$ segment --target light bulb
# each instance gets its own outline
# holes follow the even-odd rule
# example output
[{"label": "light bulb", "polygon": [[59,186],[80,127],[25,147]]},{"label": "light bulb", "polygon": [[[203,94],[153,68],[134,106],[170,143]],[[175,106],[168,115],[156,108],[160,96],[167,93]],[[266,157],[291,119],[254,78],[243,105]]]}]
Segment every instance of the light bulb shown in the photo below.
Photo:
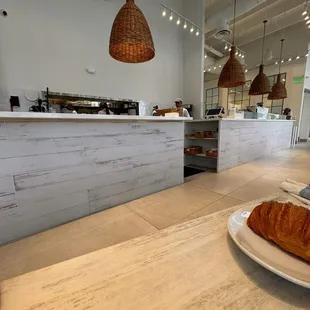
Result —
[{"label": "light bulb", "polygon": [[276,61],[275,64],[276,66],[278,63],[278,61]]},{"label": "light bulb", "polygon": [[245,56],[246,55],[242,54],[242,58],[245,58]]},{"label": "light bulb", "polygon": [[186,29],[187,27],[187,23],[185,21],[184,26],[183,28]]},{"label": "light bulb", "polygon": [[225,45],[225,50],[229,49],[228,48],[228,45],[226,43]]},{"label": "light bulb", "polygon": [[304,19],[304,20],[308,20],[309,18],[308,14]]},{"label": "light bulb", "polygon": [[296,58],[297,59],[301,58],[300,57],[299,54]]},{"label": "light bulb", "polygon": [[215,65],[214,69],[215,71],[217,67]]},{"label": "light bulb", "polygon": [[282,80],[282,82],[285,82],[286,81],[284,77]]},{"label": "light bulb", "polygon": [[169,18],[170,21],[174,20],[173,19],[173,13],[171,11],[171,14]]},{"label": "light bulb", "polygon": [[219,69],[220,68],[223,66],[219,65]]},{"label": "light bulb", "polygon": [[240,51],[239,56],[240,58],[242,55]]},{"label": "light bulb", "polygon": [[291,56],[288,60],[289,62],[293,60],[292,59]]},{"label": "light bulb", "polygon": [[211,70],[209,67],[208,71],[210,72]]},{"label": "light bulb", "polygon": [[238,51],[234,54],[237,56],[238,56]]},{"label": "light bulb", "polygon": [[180,22],[180,18],[178,18],[177,23],[177,25],[180,25],[181,21]]},{"label": "light bulb", "polygon": [[310,25],[307,27],[310,28]]},{"label": "light bulb", "polygon": [[282,60],[281,63],[284,63],[284,60]]},{"label": "light bulb", "polygon": [[194,27],[192,26],[190,30],[191,33],[195,32],[194,31]]},{"label": "light bulb", "polygon": [[197,28],[196,35],[197,36],[199,36],[200,33],[198,29]]},{"label": "light bulb", "polygon": [[308,53],[304,56],[307,57],[309,56],[309,53]]},{"label": "light bulb", "polygon": [[207,58],[207,54],[205,54],[204,58]]},{"label": "light bulb", "polygon": [[307,20],[306,25],[310,24],[310,20]]},{"label": "light bulb", "polygon": [[246,69],[245,72],[246,74],[248,71],[248,69]]},{"label": "light bulb", "polygon": [[307,10],[305,10],[302,14],[302,16],[306,15],[307,14]]},{"label": "light bulb", "polygon": [[165,8],[164,7],[162,14],[163,17],[165,17],[167,13]]},{"label": "light bulb", "polygon": [[206,71],[207,70],[204,70],[204,74]]}]

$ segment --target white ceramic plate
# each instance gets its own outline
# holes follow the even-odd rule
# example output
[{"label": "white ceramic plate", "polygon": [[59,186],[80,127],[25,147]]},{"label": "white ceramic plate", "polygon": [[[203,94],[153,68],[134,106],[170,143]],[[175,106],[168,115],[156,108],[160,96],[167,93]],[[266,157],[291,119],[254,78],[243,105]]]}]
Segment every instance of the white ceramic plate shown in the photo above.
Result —
[{"label": "white ceramic plate", "polygon": [[284,278],[303,287],[310,288],[310,265],[298,258],[288,253],[272,243],[257,235],[248,227],[246,221],[252,211],[258,204],[249,203],[249,205],[243,205],[243,207],[231,215],[228,221],[228,230],[231,237],[239,248],[247,255],[256,262],[267,269]]}]

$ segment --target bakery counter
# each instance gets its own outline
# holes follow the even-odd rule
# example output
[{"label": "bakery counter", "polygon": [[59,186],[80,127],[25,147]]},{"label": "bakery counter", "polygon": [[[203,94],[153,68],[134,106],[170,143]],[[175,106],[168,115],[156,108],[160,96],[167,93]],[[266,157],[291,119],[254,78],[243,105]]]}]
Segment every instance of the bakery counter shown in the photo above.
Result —
[{"label": "bakery counter", "polygon": [[62,224],[127,202],[159,191],[183,183],[183,173],[184,123],[182,118],[118,116],[82,115],[27,113],[8,113],[2,112],[0,118],[0,244],[16,240],[51,228]]},{"label": "bakery counter", "polygon": [[[190,120],[185,123],[185,147],[188,148],[195,146],[202,148],[202,153],[193,155],[185,155],[185,166],[201,169],[213,169],[219,172],[243,164],[253,161],[267,155],[289,148],[291,145],[292,134],[294,121],[282,120],[228,119],[217,120]],[[213,154],[212,158],[209,154]]]},{"label": "bakery counter", "polygon": [[[261,309],[309,309],[310,301],[309,289],[298,286],[272,273],[255,262],[239,250],[227,233],[227,222],[230,215],[242,206],[239,206],[197,219],[139,238],[104,249],[5,281],[0,284],[2,310],[42,309],[73,310],[91,309],[95,310],[108,309],[170,309],[240,309],[244,310]],[[263,199],[252,203],[257,206]],[[278,195],[267,198],[277,200]],[[292,202],[301,203],[291,198]]]}]

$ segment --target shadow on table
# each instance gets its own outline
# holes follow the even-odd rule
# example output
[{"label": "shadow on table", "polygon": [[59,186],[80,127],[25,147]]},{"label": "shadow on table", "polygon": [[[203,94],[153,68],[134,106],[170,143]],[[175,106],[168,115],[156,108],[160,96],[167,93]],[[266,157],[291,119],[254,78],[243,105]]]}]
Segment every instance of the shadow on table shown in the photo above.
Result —
[{"label": "shadow on table", "polygon": [[295,307],[306,309],[310,309],[310,290],[306,288],[297,285],[284,279],[261,266],[257,263],[251,259],[238,248],[227,233],[227,243],[231,253],[234,259],[244,273],[249,279],[252,282],[261,289],[267,292],[269,295]]}]

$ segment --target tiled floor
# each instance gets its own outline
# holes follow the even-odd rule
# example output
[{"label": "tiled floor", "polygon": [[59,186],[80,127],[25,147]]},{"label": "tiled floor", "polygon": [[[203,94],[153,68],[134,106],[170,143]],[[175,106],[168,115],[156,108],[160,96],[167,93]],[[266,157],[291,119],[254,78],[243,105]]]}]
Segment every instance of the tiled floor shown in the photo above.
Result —
[{"label": "tiled floor", "polygon": [[187,178],[185,184],[160,192],[94,215],[8,245],[0,247],[0,281],[15,276],[44,267],[143,235],[148,234],[175,224],[183,222],[231,207],[246,201],[256,199],[280,191],[279,184],[289,178],[309,184],[310,180],[310,145],[303,144],[294,149],[283,151],[263,159],[228,170],[218,174],[206,173]]}]

